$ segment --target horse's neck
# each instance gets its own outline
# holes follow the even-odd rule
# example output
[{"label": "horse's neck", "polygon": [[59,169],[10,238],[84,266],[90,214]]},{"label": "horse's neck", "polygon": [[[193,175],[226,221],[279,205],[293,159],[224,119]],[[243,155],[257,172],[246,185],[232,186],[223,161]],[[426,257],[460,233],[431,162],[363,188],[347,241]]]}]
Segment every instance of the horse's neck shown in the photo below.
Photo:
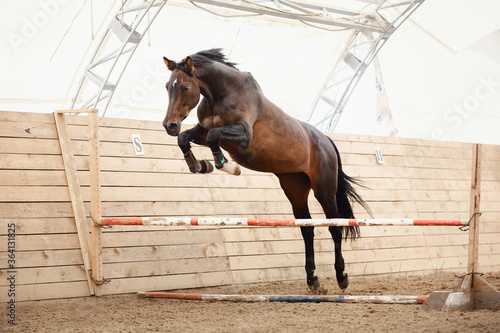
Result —
[{"label": "horse's neck", "polygon": [[231,82],[234,82],[234,78],[231,77],[227,70],[222,69],[213,66],[201,69],[197,75],[200,81],[200,90],[202,95],[206,98],[210,105],[213,105],[214,100],[218,99],[227,92],[227,91],[231,86]]},{"label": "horse's neck", "polygon": [[209,106],[212,108],[214,107],[214,98],[209,88],[205,82],[203,80],[200,85],[200,91],[202,95],[207,101]]}]

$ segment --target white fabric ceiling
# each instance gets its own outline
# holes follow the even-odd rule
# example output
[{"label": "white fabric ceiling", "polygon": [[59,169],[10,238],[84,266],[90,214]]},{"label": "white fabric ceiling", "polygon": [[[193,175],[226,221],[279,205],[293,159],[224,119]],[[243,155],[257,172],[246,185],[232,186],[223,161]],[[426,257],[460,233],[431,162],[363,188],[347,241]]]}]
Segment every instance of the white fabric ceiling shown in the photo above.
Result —
[{"label": "white fabric ceiling", "polygon": [[[473,142],[500,143],[500,24],[496,16],[500,11],[500,2],[493,0],[468,1],[444,0],[427,0],[389,40],[379,53],[384,82],[393,116],[400,136]],[[163,55],[177,60],[203,49],[222,47],[240,69],[252,72],[268,97],[287,112],[300,119],[306,119],[313,99],[333,65],[336,51],[344,37],[345,32],[330,32],[292,23],[279,22],[258,18],[223,18],[198,10],[183,7],[184,2],[178,1],[166,6],[151,27],[150,37],[143,40],[117,88],[107,116],[144,119],[162,121],[167,105],[164,83],[169,74],[162,62]],[[90,13],[90,1],[46,0],[25,0],[13,2],[2,2],[0,13],[1,38],[0,87],[0,110],[46,112],[69,107],[74,90],[96,42],[119,7],[120,1],[93,1],[93,25]],[[372,71],[367,71],[350,100],[337,128],[337,132],[385,135],[376,125],[375,100],[375,85]],[[92,26],[96,37],[92,41]],[[195,122],[195,116],[186,121]]]}]

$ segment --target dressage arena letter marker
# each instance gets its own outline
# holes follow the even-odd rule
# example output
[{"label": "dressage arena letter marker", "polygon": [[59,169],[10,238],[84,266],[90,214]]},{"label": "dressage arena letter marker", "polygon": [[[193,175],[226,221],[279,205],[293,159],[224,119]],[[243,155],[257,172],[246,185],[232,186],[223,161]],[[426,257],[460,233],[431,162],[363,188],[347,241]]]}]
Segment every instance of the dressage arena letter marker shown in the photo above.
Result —
[{"label": "dressage arena letter marker", "polygon": [[384,161],[382,153],[380,148],[378,147],[374,147],[376,157],[378,165],[379,164],[384,164]]},{"label": "dressage arena letter marker", "polygon": [[136,155],[144,155],[144,151],[141,139],[139,134],[131,134],[132,140],[133,145],[134,149]]}]

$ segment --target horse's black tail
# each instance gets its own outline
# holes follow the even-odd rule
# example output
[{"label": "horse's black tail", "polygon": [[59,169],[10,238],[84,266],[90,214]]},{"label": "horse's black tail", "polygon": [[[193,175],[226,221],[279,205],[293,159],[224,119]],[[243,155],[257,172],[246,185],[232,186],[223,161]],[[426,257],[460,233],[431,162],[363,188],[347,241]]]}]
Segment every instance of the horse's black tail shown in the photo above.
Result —
[{"label": "horse's black tail", "polygon": [[[371,215],[371,211],[366,202],[357,194],[353,185],[361,186],[366,188],[359,179],[354,178],[347,175],[343,172],[339,151],[331,138],[329,138],[337,155],[338,163],[338,183],[336,197],[337,207],[339,212],[340,218],[348,218],[353,219],[354,215],[351,203],[353,200],[359,204]],[[353,240],[360,236],[359,226],[349,226],[347,227],[341,227],[343,235],[345,239],[350,238]]]}]

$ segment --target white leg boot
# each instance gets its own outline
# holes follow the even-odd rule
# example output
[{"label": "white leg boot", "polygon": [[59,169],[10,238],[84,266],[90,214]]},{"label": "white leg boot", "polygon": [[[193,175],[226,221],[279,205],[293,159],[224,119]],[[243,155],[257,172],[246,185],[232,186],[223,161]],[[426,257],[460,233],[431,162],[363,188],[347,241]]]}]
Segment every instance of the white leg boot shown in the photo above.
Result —
[{"label": "white leg boot", "polygon": [[229,173],[227,174],[235,175],[237,176],[241,174],[241,170],[240,166],[236,163],[231,161],[227,161],[227,162],[223,164],[222,168],[218,169],[220,170]]}]

